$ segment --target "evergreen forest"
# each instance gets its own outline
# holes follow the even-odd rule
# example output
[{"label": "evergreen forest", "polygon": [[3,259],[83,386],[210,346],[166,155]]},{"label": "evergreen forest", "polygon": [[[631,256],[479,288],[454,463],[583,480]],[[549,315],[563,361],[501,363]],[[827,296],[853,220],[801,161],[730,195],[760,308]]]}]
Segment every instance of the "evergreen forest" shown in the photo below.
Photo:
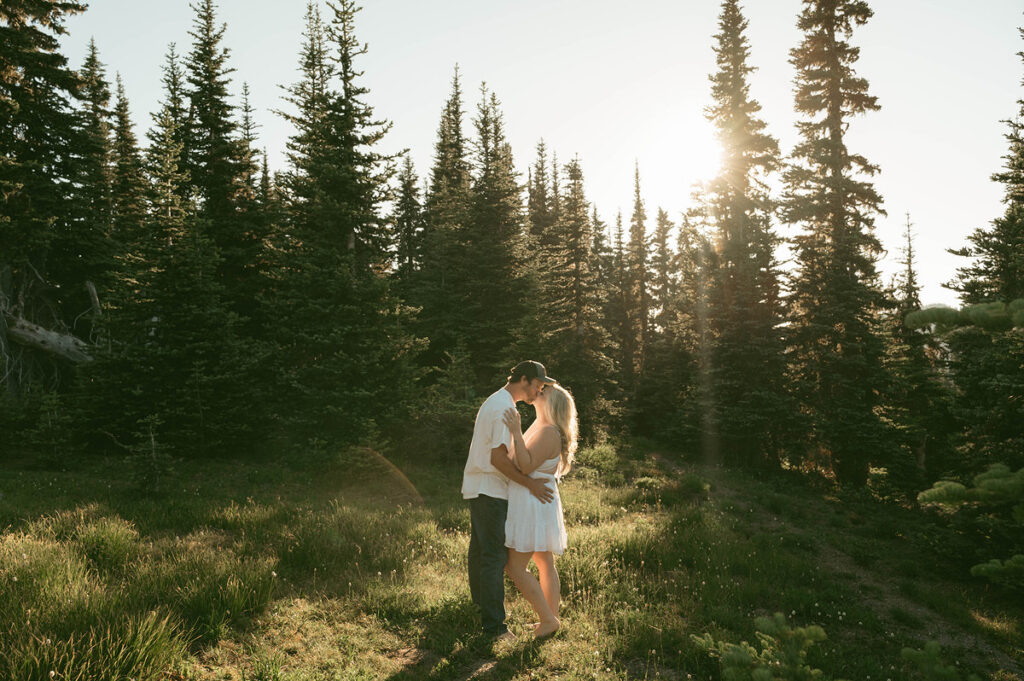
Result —
[{"label": "evergreen forest", "polygon": [[[678,216],[644,202],[643,167],[634,167],[632,209],[612,215],[587,186],[587,158],[558,155],[556,139],[537,140],[534,158],[514,159],[499,92],[464,82],[456,66],[437,122],[431,167],[382,151],[393,114],[369,106],[375,74],[363,71],[356,0],[317,0],[280,10],[304,12],[303,33],[294,37],[295,83],[237,83],[215,0],[194,0],[192,30],[165,51],[161,101],[145,131],[133,125],[131,94],[95,42],[82,64],[70,64],[59,48],[67,18],[89,10],[78,0],[3,0],[0,20],[0,679],[207,678],[182,666],[277,609],[272,593],[346,595],[340,611],[307,621],[360,621],[376,634],[335,664],[336,676],[290,675],[281,640],[237,663],[238,679],[465,678],[479,656],[430,620],[459,628],[472,619],[456,578],[447,597],[409,604],[396,584],[406,567],[380,537],[401,535],[414,547],[428,506],[434,559],[461,576],[459,534],[468,523],[456,494],[477,408],[522,358],[539,360],[575,395],[580,423],[579,468],[590,510],[567,511],[570,531],[644,507],[707,550],[657,574],[667,583],[715,553],[718,540],[687,530],[737,475],[773,517],[832,502],[919,538],[898,565],[912,585],[927,561],[1003,615],[992,649],[962,644],[963,667],[943,666],[926,636],[889,642],[864,657],[865,638],[846,637],[846,653],[807,653],[833,624],[763,593],[730,615],[695,607],[615,627],[619,648],[597,648],[598,668],[566,649],[554,674],[536,647],[515,648],[488,671],[497,679],[542,678],[808,678],[814,665],[839,678],[967,678],[967,670],[1004,681],[1024,676],[1024,444],[1024,43],[1020,54],[1020,109],[1005,112],[1005,157],[991,180],[1003,188],[1002,214],[949,248],[962,262],[945,285],[959,294],[960,307],[922,306],[912,215],[900,244],[881,244],[874,227],[887,213],[873,178],[880,168],[849,145],[848,128],[881,108],[859,68],[858,31],[874,14],[866,0],[804,0],[796,22],[803,38],[790,51],[796,145],[783,149],[750,92],[757,75],[740,0],[721,0],[706,113],[723,152],[720,170],[694,190],[688,211]],[[257,515],[268,465],[292,486],[333,480],[327,516]],[[249,101],[251,89],[282,87],[279,115],[291,126],[284,167],[271,168]],[[610,561],[639,580],[672,541],[654,534],[616,544]],[[589,574],[602,552],[566,559],[570,605],[612,577]],[[359,492],[384,470],[413,487],[379,515]],[[156,542],[237,530],[230,566],[215,548],[151,550]],[[224,480],[209,517],[176,497]],[[110,602],[93,610],[56,586],[78,580]],[[35,591],[18,591],[21,560],[51,570]],[[46,592],[68,601],[27,622],[21,613]],[[900,274],[887,282],[877,266],[886,250],[900,253]],[[669,639],[672,623],[690,612],[702,628]],[[129,583],[149,585],[132,601],[109,595]],[[620,530],[594,525],[592,542],[615,542]],[[757,551],[780,551],[807,539],[798,533]],[[290,528],[288,540],[270,541],[275,517]],[[357,543],[363,552],[353,566],[336,552]],[[722,639],[742,637],[765,647],[747,651]],[[761,665],[794,670],[790,676],[759,676]],[[410,652],[368,663],[377,648]],[[54,479],[70,486],[44,503]],[[174,569],[154,567],[180,550]],[[811,514],[788,519],[811,528]]]}]

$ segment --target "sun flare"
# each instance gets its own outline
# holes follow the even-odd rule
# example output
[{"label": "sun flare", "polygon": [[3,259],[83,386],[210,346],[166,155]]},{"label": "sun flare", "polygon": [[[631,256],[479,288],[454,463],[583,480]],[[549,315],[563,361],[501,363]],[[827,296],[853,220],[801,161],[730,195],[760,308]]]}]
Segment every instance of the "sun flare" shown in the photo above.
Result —
[{"label": "sun flare", "polygon": [[702,124],[681,127],[650,142],[639,159],[642,186],[652,188],[654,196],[687,196],[694,186],[708,182],[720,172],[723,161],[722,149],[709,123],[701,122]]},{"label": "sun flare", "polygon": [[712,134],[693,135],[687,139],[686,147],[682,150],[682,172],[694,182],[703,182],[709,180],[719,173],[723,163],[721,146]]}]

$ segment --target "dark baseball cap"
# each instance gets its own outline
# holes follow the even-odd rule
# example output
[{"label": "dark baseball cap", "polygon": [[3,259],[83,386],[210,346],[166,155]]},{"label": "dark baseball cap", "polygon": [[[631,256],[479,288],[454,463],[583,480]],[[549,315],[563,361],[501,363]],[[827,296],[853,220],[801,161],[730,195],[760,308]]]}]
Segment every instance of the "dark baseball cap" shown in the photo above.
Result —
[{"label": "dark baseball cap", "polygon": [[545,368],[541,363],[531,360],[526,360],[516,365],[511,371],[509,379],[510,381],[519,376],[524,375],[529,379],[537,379],[549,384],[553,383],[557,383],[557,380],[547,375]]}]

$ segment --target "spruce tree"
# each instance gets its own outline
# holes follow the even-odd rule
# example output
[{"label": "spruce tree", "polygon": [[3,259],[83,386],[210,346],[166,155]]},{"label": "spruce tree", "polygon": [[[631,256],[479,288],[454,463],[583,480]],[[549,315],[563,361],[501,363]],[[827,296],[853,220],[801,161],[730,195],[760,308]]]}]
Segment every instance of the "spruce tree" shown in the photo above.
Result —
[{"label": "spruce tree", "polygon": [[[662,438],[681,443],[695,443],[699,441],[699,424],[694,422],[700,413],[695,382],[695,357],[698,349],[696,313],[705,296],[700,280],[705,274],[703,260],[707,246],[706,241],[685,216],[679,226],[676,249],[670,248],[667,243],[670,221],[667,215],[660,211],[660,235],[655,239],[656,247],[652,259],[651,284],[660,278],[668,281],[668,294],[652,295],[652,308],[659,306],[656,326],[652,320],[645,357],[645,373],[637,378],[630,405],[632,427],[650,437]],[[655,285],[651,294],[658,293],[659,288]],[[661,271],[667,265],[668,272]]]},{"label": "spruce tree", "polygon": [[[611,270],[611,259],[613,255],[612,246],[609,241],[606,224],[599,216],[596,206],[592,206],[591,219],[593,236],[592,249],[594,256],[594,270],[598,283],[598,289],[603,292],[608,290],[608,280]],[[602,298],[607,297],[602,294]]]},{"label": "spruce tree", "polygon": [[677,370],[689,380],[679,382],[687,387],[677,423],[678,432],[695,443],[699,441],[702,458],[707,462],[719,463],[722,459],[714,376],[714,330],[711,317],[711,295],[713,283],[717,276],[718,260],[713,241],[714,228],[711,219],[709,196],[702,190],[696,190],[693,197],[695,203],[686,211],[681,225],[678,251],[681,294],[678,299],[676,330],[679,355]]},{"label": "spruce tree", "polygon": [[[265,148],[260,153],[260,173],[256,193],[256,202],[264,223],[265,237],[270,244],[280,240],[284,221],[284,197],[279,173],[272,175],[270,171],[267,152]],[[272,262],[272,258],[268,254],[267,259]]]},{"label": "spruce tree", "polygon": [[[600,218],[596,206],[592,206],[590,218],[592,235],[591,258],[591,269],[593,273],[596,297],[598,301],[600,325],[606,332],[608,340],[608,352],[613,361],[617,353],[612,324],[609,317],[609,303],[614,294],[618,274],[615,269],[615,244],[610,240],[607,224]],[[617,376],[618,367],[613,366],[613,378]]]},{"label": "spruce tree", "polygon": [[[1008,151],[1004,157],[1005,165],[1002,171],[993,174],[992,179],[1004,186],[1003,202],[1006,207],[1004,214],[993,221],[990,229],[979,227],[967,238],[971,245],[950,252],[956,255],[974,259],[972,263],[957,270],[957,277],[947,286],[959,292],[964,305],[988,302],[1008,302],[1024,297],[1024,97],[1017,101],[1019,108],[1015,119],[1004,121],[1009,129],[1005,136],[1008,143]],[[1024,50],[1017,54],[1024,60]],[[1023,38],[1024,29],[1019,29]]]},{"label": "spruce tree", "polygon": [[394,170],[394,158],[375,151],[390,125],[376,120],[354,63],[366,50],[356,39],[354,23],[357,7],[349,0],[329,5],[332,17],[324,23],[312,2],[307,8],[305,41],[300,56],[301,81],[288,90],[297,111],[289,116],[297,129],[289,141],[290,170],[286,178],[289,200],[286,240],[279,246],[278,283],[273,303],[277,315],[279,411],[299,434],[337,443],[352,443],[371,436],[379,423],[403,407],[408,397],[407,353],[411,343],[402,325],[401,310],[391,296],[384,270],[390,256],[387,247],[387,226],[381,214],[381,202],[388,197],[387,187]]},{"label": "spruce tree", "polygon": [[458,67],[453,76],[451,91],[442,111],[424,205],[424,230],[422,242],[422,267],[417,277],[416,294],[410,297],[410,302],[421,308],[416,328],[419,335],[429,338],[429,350],[422,356],[426,366],[445,366],[454,355],[464,350],[465,337],[463,299],[465,287],[463,278],[467,270],[466,252],[462,233],[469,220],[471,179],[466,138],[463,129],[463,102]]},{"label": "spruce tree", "polygon": [[646,210],[641,196],[639,168],[638,162],[635,167],[634,182],[634,204],[630,223],[629,240],[626,247],[625,272],[628,279],[630,330],[626,337],[622,339],[623,369],[628,383],[632,383],[635,377],[643,374],[646,349],[649,341],[650,313],[649,251],[649,238],[646,225]]},{"label": "spruce tree", "polygon": [[933,338],[930,329],[915,328],[907,324],[907,317],[922,309],[913,245],[912,223],[907,213],[902,265],[903,269],[896,278],[895,312],[890,318],[886,363],[892,376],[891,389],[886,393],[885,415],[893,424],[902,447],[887,464],[889,478],[897,487],[908,491],[916,489],[943,472],[949,452],[949,440],[951,433],[950,390],[941,374],[942,345]]},{"label": "spruce tree", "polygon": [[628,258],[621,210],[617,214],[608,256],[605,262],[605,283],[604,326],[611,336],[611,348],[617,387],[615,393],[615,401],[621,404],[626,398],[625,392],[628,386],[632,385],[632,351],[635,346],[635,337],[630,313],[631,301],[629,282]]},{"label": "spruce tree", "polygon": [[[978,228],[968,237],[969,245],[952,253],[973,259],[970,264],[957,270],[957,277],[948,286],[958,292],[976,323],[947,333],[945,339],[950,348],[951,366],[958,391],[953,409],[963,429],[957,473],[978,473],[984,466],[999,462],[1016,469],[1024,464],[1024,439],[1021,435],[1022,406],[1018,397],[1024,389],[1024,346],[1019,329],[1012,329],[1006,314],[1000,315],[1003,324],[981,323],[1005,305],[1024,308],[1024,217],[1024,98],[1020,98],[1016,119],[1006,121],[1008,146],[1003,169],[991,177],[1003,186],[1005,211],[988,229]],[[1017,55],[1024,59],[1024,50]]]},{"label": "spruce tree", "polygon": [[596,258],[593,249],[593,225],[589,217],[582,170],[578,159],[573,159],[565,168],[565,193],[557,223],[553,227],[555,241],[563,244],[563,258],[552,262],[544,283],[558,283],[564,292],[567,305],[564,321],[550,339],[551,355],[546,358],[562,372],[573,379],[567,382],[575,397],[582,421],[581,432],[586,440],[601,439],[608,419],[610,405],[606,395],[612,385],[614,364],[609,356],[610,340],[601,320],[601,300],[594,266]]},{"label": "spruce tree", "polygon": [[111,187],[112,183],[110,87],[94,41],[90,41],[87,55],[79,72],[81,106],[77,114],[77,143],[70,149],[71,175],[73,194],[67,205],[68,219],[56,222],[54,248],[48,259],[52,279],[59,288],[59,299],[63,314],[73,333],[90,339],[97,316],[92,292],[104,297],[110,284],[110,274],[114,267],[115,249],[111,240]]},{"label": "spruce tree", "polygon": [[716,72],[711,75],[713,104],[707,108],[707,116],[714,126],[724,156],[721,172],[707,185],[706,196],[716,232],[718,256],[715,277],[709,281],[709,318],[712,340],[710,367],[715,418],[722,440],[724,456],[732,462],[747,464],[765,463],[778,449],[780,428],[789,412],[783,378],[784,373],[778,264],[774,252],[779,240],[772,231],[771,218],[774,207],[766,186],[767,175],[780,167],[778,142],[765,132],[766,125],[759,117],[760,105],[750,97],[748,77],[755,69],[748,65],[749,47],[745,33],[748,25],[736,0],[724,0],[719,20],[719,31],[715,37]]},{"label": "spruce tree", "polygon": [[543,239],[537,241],[533,259],[536,267],[538,294],[533,312],[536,317],[539,341],[535,347],[548,366],[561,368],[563,364],[575,351],[575,337],[583,322],[583,302],[586,298],[585,287],[589,286],[591,243],[587,243],[585,252],[580,241],[585,233],[589,242],[590,227],[583,187],[582,173],[577,159],[563,169],[571,186],[572,197],[567,196],[558,220],[544,227]]},{"label": "spruce tree", "polygon": [[146,185],[144,173],[144,165],[133,128],[128,101],[119,73],[116,79],[116,99],[114,111],[114,126],[112,198],[112,234],[122,254],[143,238],[143,224],[146,213]]},{"label": "spruce tree", "polygon": [[187,174],[179,165],[181,152],[176,126],[169,111],[163,109],[152,133],[146,161],[149,180],[148,214],[142,228],[131,242],[108,310],[110,343],[94,365],[87,367],[86,392],[94,398],[89,401],[103,406],[89,420],[124,444],[137,434],[141,423],[160,421],[160,428],[152,434],[160,444],[183,456],[218,456],[258,440],[260,432],[247,377],[252,351],[238,334],[238,317],[227,308],[216,274],[219,256],[193,203],[180,198],[189,184]]},{"label": "spruce tree", "polygon": [[[74,172],[68,150],[79,148],[80,134],[72,104],[79,100],[79,80],[59,51],[58,37],[65,33],[65,18],[85,10],[84,3],[47,0],[27,0],[23,2],[0,4],[0,92],[0,359],[0,380],[11,394],[43,381],[51,382],[63,373],[50,359],[7,345],[6,314],[14,315],[52,329],[67,328],[72,320],[65,319],[53,302],[57,294],[54,266],[51,261],[55,235],[71,231]],[[84,282],[74,282],[77,289]]]},{"label": "spruce tree", "polygon": [[481,98],[474,123],[473,181],[471,186],[469,219],[461,235],[469,266],[465,273],[464,301],[466,346],[477,373],[478,388],[482,389],[501,381],[515,362],[515,344],[519,332],[527,322],[526,313],[533,293],[530,289],[531,278],[528,274],[527,241],[524,210],[510,145],[505,136],[504,122],[497,97],[481,85]]},{"label": "spruce tree", "polygon": [[259,127],[254,118],[255,111],[252,107],[250,101],[250,90],[247,82],[244,82],[242,88],[242,97],[240,134],[243,148],[242,163],[242,181],[245,188],[243,198],[247,201],[254,199],[256,194],[257,169],[256,129]]},{"label": "spruce tree", "polygon": [[550,173],[547,145],[542,140],[537,143],[537,156],[529,171],[527,185],[527,233],[526,249],[530,265],[525,273],[529,280],[525,288],[537,291],[538,299],[519,330],[514,352],[517,357],[534,357],[549,364],[553,361],[552,346],[555,331],[566,324],[565,291],[558,288],[561,273],[557,270],[564,255],[565,247],[556,234],[554,187],[559,180]]},{"label": "spruce tree", "polygon": [[651,306],[654,313],[652,319],[655,334],[662,334],[666,330],[669,310],[675,293],[674,286],[674,255],[669,244],[670,232],[673,227],[672,223],[667,213],[659,207],[656,218],[656,226],[651,257]]},{"label": "spruce tree", "polygon": [[[162,122],[165,118],[174,131],[175,137],[175,147],[179,149],[182,156],[177,162],[180,169],[186,169],[185,149],[188,124],[188,113],[185,89],[185,74],[176,50],[176,45],[172,42],[168,47],[164,63],[161,68],[161,82],[163,86],[163,98],[157,111],[151,114],[153,126],[146,132],[150,145],[162,145],[161,137],[164,126]],[[191,191],[189,189],[187,197],[184,193],[179,197],[183,200],[190,200]],[[183,187],[183,191],[188,189]]]},{"label": "spruce tree", "polygon": [[231,246],[238,236],[230,232],[234,215],[234,200],[243,170],[241,166],[241,142],[237,125],[234,120],[235,107],[229,101],[230,74],[235,70],[227,65],[229,50],[222,46],[226,25],[217,23],[214,0],[200,0],[190,5],[195,13],[192,30],[188,33],[194,41],[186,59],[185,94],[188,100],[188,113],[185,144],[186,165],[192,184],[197,188],[197,195],[203,215],[219,225],[215,229],[228,231],[218,241],[218,247]]},{"label": "spruce tree", "polygon": [[673,421],[678,404],[682,398],[680,388],[686,383],[680,381],[680,364],[683,354],[675,336],[674,319],[678,302],[676,298],[676,258],[669,243],[669,233],[673,226],[667,213],[659,208],[657,212],[655,233],[652,239],[648,270],[649,306],[649,327],[643,353],[644,371],[635,379],[631,408],[633,427],[651,437],[671,436],[675,434],[665,426]]},{"label": "spruce tree", "polygon": [[703,192],[698,195],[698,205],[692,206],[682,215],[676,242],[675,269],[677,276],[677,292],[669,321],[668,332],[682,348],[696,357],[701,348],[701,338],[707,335],[707,310],[710,285],[715,273],[713,254],[714,250],[712,238],[713,229],[708,223]]},{"label": "spruce tree", "polygon": [[223,44],[226,25],[217,23],[214,0],[200,0],[191,6],[196,14],[190,35],[194,41],[186,60],[185,89],[189,110],[184,138],[185,167],[197,194],[197,202],[201,217],[210,224],[210,235],[222,258],[217,274],[233,309],[247,319],[256,314],[254,304],[261,286],[258,263],[263,244],[256,222],[248,212],[245,203],[247,180],[252,174],[252,158],[235,118],[236,110],[229,100],[230,75],[235,70],[228,66],[229,51]]},{"label": "spruce tree", "polygon": [[878,285],[875,263],[882,249],[873,231],[875,216],[883,213],[881,198],[868,178],[879,169],[845,146],[845,132],[852,117],[880,108],[875,97],[868,93],[868,83],[852,70],[860,51],[849,42],[855,28],[867,23],[873,12],[862,0],[804,0],[798,24],[805,35],[799,46],[791,51],[791,63],[797,68],[795,107],[805,118],[796,124],[801,137],[786,171],[785,215],[790,223],[803,226],[804,232],[794,239],[799,270],[792,283],[789,337],[791,381],[802,408],[810,416],[813,445],[824,458],[819,464],[832,467],[841,483],[865,484],[870,461],[888,446],[887,433],[875,410],[886,379],[882,364],[883,344],[876,327],[876,316],[888,304]]},{"label": "spruce tree", "polygon": [[[549,180],[548,170],[547,147],[542,139],[537,143],[537,157],[532,167],[528,185],[528,213],[530,234],[537,249],[550,245],[550,235],[556,212],[554,204],[553,189]],[[557,186],[557,178],[554,185]]]},{"label": "spruce tree", "polygon": [[243,237],[244,257],[246,261],[241,270],[234,307],[244,319],[244,334],[258,340],[267,338],[267,327],[275,323],[270,312],[261,302],[267,298],[266,290],[274,284],[269,277],[270,257],[268,245],[273,227],[273,216],[266,211],[267,205],[259,199],[260,190],[258,186],[260,170],[256,131],[259,126],[255,121],[255,112],[250,103],[250,91],[247,83],[243,83],[240,129],[240,188],[236,195],[235,206],[239,230]]},{"label": "spruce tree", "polygon": [[560,217],[562,202],[562,195],[560,181],[560,168],[558,161],[557,154],[553,152],[551,166],[551,185],[550,200],[549,219],[551,224],[555,223]]},{"label": "spruce tree", "polygon": [[397,179],[398,189],[393,218],[393,226],[395,233],[395,277],[404,285],[408,284],[421,265],[422,255],[421,241],[423,236],[423,208],[420,196],[419,182],[410,156],[406,154]]}]

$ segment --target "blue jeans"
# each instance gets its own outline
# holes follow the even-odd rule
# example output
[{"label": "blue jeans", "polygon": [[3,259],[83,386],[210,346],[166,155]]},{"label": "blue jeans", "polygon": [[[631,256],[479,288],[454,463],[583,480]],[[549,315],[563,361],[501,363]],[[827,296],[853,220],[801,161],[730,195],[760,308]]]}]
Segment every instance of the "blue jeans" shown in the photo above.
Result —
[{"label": "blue jeans", "polygon": [[469,581],[472,599],[480,611],[483,631],[488,634],[499,635],[506,632],[504,601],[504,571],[508,554],[505,544],[505,527],[508,505],[507,500],[480,495],[476,498],[469,500],[471,517],[471,535],[468,558]]}]

